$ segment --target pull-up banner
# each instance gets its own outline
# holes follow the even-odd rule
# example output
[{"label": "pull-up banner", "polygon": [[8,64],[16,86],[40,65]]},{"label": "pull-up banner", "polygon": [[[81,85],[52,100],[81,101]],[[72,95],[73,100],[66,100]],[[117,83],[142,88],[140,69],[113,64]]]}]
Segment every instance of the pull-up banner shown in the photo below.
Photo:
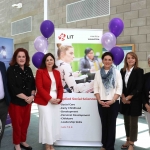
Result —
[{"label": "pull-up banner", "polygon": [[99,115],[97,105],[97,101],[93,93],[94,80],[95,72],[100,69],[101,63],[102,48],[101,39],[103,31],[99,29],[95,30],[85,29],[55,29],[55,45],[56,63],[60,72],[63,86],[64,88],[63,101],[60,106],[61,135],[61,139],[55,145],[76,146],[101,146],[101,123]]}]

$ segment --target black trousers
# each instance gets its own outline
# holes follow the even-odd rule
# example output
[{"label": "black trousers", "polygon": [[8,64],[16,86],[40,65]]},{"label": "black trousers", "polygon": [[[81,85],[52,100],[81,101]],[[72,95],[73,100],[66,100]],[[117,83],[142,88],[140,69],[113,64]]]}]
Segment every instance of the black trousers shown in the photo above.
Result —
[{"label": "black trousers", "polygon": [[114,150],[115,139],[116,133],[116,120],[119,110],[119,101],[117,100],[116,102],[109,107],[101,107],[103,106],[98,103],[98,107],[99,113],[101,119],[102,127],[102,141],[103,147],[107,150]]},{"label": "black trousers", "polygon": [[0,130],[0,145],[1,143],[1,142],[3,135],[5,127],[5,125],[7,117],[8,110],[8,106],[5,101],[6,100],[1,100],[0,103],[0,123],[1,121],[0,125],[1,123]]}]

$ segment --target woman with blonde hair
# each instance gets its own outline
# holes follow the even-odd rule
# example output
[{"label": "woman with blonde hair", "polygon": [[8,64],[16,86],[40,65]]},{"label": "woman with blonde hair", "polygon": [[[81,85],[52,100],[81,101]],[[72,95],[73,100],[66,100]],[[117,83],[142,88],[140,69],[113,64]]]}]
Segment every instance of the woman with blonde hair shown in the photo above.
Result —
[{"label": "woman with blonde hair", "polygon": [[125,68],[121,69],[121,73],[123,82],[123,87],[122,98],[120,104],[120,111],[124,118],[124,122],[127,140],[125,144],[123,144],[121,148],[124,149],[133,150],[134,148],[134,142],[137,141],[138,127],[138,115],[139,117],[142,113],[142,96],[143,78],[143,69],[139,68],[138,65],[138,60],[137,55],[133,52],[128,52],[124,60],[124,67]]},{"label": "woman with blonde hair", "polygon": [[57,52],[58,60],[56,63],[58,67],[58,69],[60,72],[63,86],[65,90],[64,92],[66,92],[73,93],[71,92],[78,93],[88,93],[93,92],[93,81],[89,83],[90,82],[82,83],[77,84],[75,80],[74,74],[73,72],[70,64],[73,60],[75,56],[74,55],[74,48],[70,45],[63,45],[59,43],[57,44],[58,50]]}]

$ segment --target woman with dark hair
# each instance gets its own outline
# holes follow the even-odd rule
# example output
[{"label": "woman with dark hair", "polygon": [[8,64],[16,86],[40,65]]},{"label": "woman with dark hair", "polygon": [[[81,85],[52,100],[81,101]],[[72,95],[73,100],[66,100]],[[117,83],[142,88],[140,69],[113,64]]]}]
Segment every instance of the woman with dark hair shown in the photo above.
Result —
[{"label": "woman with dark hair", "polygon": [[138,127],[138,115],[139,117],[142,113],[142,97],[143,79],[143,69],[139,68],[138,65],[138,60],[137,55],[133,52],[128,52],[124,60],[124,67],[125,68],[121,69],[121,73],[123,82],[123,87],[122,98],[120,104],[120,111],[122,115],[123,113],[124,118],[124,122],[127,140],[122,146],[121,148],[124,149],[133,150],[134,142],[137,141]]},{"label": "woman with dark hair", "polygon": [[94,72],[100,69],[101,61],[101,59],[100,59],[95,56],[94,57],[94,53],[92,48],[86,48],[85,50],[85,54],[84,59],[83,57],[80,61],[80,70],[82,74],[86,74]]},{"label": "woman with dark hair", "polygon": [[113,60],[113,55],[109,52],[105,52],[102,56],[102,61],[104,65],[100,70],[96,72],[94,82],[94,93],[97,99],[98,103],[98,109],[101,120],[102,128],[102,140],[103,148],[102,146],[101,150],[114,150],[115,139],[116,129],[116,119],[118,114],[119,108],[119,102],[120,96],[122,93],[122,80],[120,72],[112,66]]},{"label": "woman with dark hair", "polygon": [[36,82],[37,92],[35,97],[34,102],[38,104],[39,114],[39,143],[46,144],[46,150],[54,150],[53,145],[54,142],[60,138],[60,116],[59,111],[60,113],[59,107],[63,97],[63,89],[60,75],[59,71],[56,70],[57,66],[55,64],[55,60],[54,56],[50,53],[47,53],[43,58],[42,63],[40,69],[37,70],[36,75]]},{"label": "woman with dark hair", "polygon": [[8,69],[7,72],[8,86],[11,98],[11,102],[9,108],[9,113],[11,118],[13,131],[13,142],[15,145],[14,149],[17,150],[21,150],[21,148],[23,148],[27,150],[31,150],[33,148],[27,144],[26,141],[27,131],[29,124],[30,120],[31,104],[34,98],[35,92],[35,82],[33,74],[31,68],[29,67],[29,63],[30,59],[27,50],[22,48],[18,48],[14,53]]}]

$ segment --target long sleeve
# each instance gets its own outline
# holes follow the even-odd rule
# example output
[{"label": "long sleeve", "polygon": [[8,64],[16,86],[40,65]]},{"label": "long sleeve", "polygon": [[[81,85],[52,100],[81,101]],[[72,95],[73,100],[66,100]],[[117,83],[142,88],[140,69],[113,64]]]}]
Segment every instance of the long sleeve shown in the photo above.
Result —
[{"label": "long sleeve", "polygon": [[136,86],[133,91],[131,91],[129,95],[133,95],[134,96],[139,93],[142,92],[143,84],[143,73],[144,73],[143,69],[138,69],[136,73],[136,75],[138,79],[136,85]]},{"label": "long sleeve", "polygon": [[18,77],[17,76],[16,77],[13,69],[14,68],[10,66],[7,71],[7,77],[8,87],[11,93],[15,94],[13,95],[17,95],[24,92],[23,91],[20,87],[19,88],[16,84],[16,79],[14,79]]},{"label": "long sleeve", "polygon": [[31,86],[31,90],[36,90],[35,83],[35,79],[33,75],[33,73],[30,67],[30,73],[31,71],[30,75],[31,74],[32,81],[31,79],[32,83]]},{"label": "long sleeve", "polygon": [[36,75],[36,81],[35,79],[36,83],[37,91],[38,93],[43,99],[44,100],[48,102],[52,97],[48,94],[50,93],[46,91],[43,86],[43,81],[42,72],[39,70],[37,70]]},{"label": "long sleeve", "polygon": [[79,69],[80,67],[79,71],[80,70],[82,74],[85,74],[90,72],[90,68],[85,68],[85,62],[84,64],[85,61],[83,57],[80,61],[80,65]]}]

